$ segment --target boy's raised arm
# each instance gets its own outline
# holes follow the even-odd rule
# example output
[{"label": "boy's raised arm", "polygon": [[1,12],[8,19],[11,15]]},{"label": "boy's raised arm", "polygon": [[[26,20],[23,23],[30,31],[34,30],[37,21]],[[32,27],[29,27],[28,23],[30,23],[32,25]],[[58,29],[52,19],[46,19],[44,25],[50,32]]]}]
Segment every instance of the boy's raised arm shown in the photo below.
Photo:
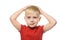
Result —
[{"label": "boy's raised arm", "polygon": [[45,24],[43,28],[44,32],[48,31],[50,29],[54,26],[55,26],[55,25],[57,22],[54,18],[47,14],[43,11],[40,9],[41,14],[48,20],[48,23],[46,25]]},{"label": "boy's raised arm", "polygon": [[24,9],[21,9],[17,11],[12,15],[10,16],[10,20],[13,25],[13,26],[19,30],[21,29],[21,24],[16,20],[17,18],[21,13],[21,11],[22,13]]},{"label": "boy's raised arm", "polygon": [[16,20],[19,15],[28,7],[30,6],[27,6],[15,12],[14,14],[10,16],[10,20],[16,29],[18,29],[19,32],[21,29],[21,24]]}]

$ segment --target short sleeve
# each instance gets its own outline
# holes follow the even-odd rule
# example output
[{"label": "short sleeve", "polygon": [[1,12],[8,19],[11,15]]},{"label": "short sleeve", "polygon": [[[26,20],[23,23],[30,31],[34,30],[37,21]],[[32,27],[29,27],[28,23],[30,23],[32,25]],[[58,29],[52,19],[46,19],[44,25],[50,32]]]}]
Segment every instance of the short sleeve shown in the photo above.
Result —
[{"label": "short sleeve", "polygon": [[21,32],[24,28],[25,30],[26,25],[22,25],[21,23],[21,30],[18,32]]},{"label": "short sleeve", "polygon": [[44,28],[43,30],[44,25],[40,25],[40,27],[39,28],[42,33],[44,33]]},{"label": "short sleeve", "polygon": [[41,26],[42,30],[42,33],[44,33],[44,28],[43,30],[44,25]]}]

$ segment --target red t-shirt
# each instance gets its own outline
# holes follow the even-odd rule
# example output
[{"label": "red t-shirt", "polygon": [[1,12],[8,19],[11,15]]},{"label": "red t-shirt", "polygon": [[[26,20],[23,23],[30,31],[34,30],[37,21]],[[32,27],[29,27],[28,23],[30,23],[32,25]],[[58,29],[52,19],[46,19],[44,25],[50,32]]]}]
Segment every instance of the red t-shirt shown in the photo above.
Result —
[{"label": "red t-shirt", "polygon": [[30,28],[25,25],[21,25],[21,31],[20,29],[21,36],[21,40],[42,40],[43,30],[43,26],[38,26],[34,28]]}]

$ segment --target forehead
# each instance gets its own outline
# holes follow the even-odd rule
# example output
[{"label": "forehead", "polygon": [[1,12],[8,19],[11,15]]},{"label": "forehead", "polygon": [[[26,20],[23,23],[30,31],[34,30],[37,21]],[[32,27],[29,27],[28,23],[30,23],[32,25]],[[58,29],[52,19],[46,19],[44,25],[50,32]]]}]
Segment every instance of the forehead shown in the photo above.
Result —
[{"label": "forehead", "polygon": [[39,12],[37,11],[33,11],[29,10],[31,11],[25,12],[25,16],[39,16]]},{"label": "forehead", "polygon": [[25,16],[40,16],[38,14],[34,13],[25,13]]}]

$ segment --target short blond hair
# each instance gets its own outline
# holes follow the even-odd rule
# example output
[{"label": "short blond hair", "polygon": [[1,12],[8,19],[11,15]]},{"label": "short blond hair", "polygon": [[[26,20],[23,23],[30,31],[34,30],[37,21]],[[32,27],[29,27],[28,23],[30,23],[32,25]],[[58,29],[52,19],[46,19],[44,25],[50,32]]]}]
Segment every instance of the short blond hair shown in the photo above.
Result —
[{"label": "short blond hair", "polygon": [[40,13],[40,11],[38,7],[36,6],[32,6],[28,7],[25,11],[25,13],[28,13],[35,12],[33,13],[38,12],[37,14],[39,15]]}]

